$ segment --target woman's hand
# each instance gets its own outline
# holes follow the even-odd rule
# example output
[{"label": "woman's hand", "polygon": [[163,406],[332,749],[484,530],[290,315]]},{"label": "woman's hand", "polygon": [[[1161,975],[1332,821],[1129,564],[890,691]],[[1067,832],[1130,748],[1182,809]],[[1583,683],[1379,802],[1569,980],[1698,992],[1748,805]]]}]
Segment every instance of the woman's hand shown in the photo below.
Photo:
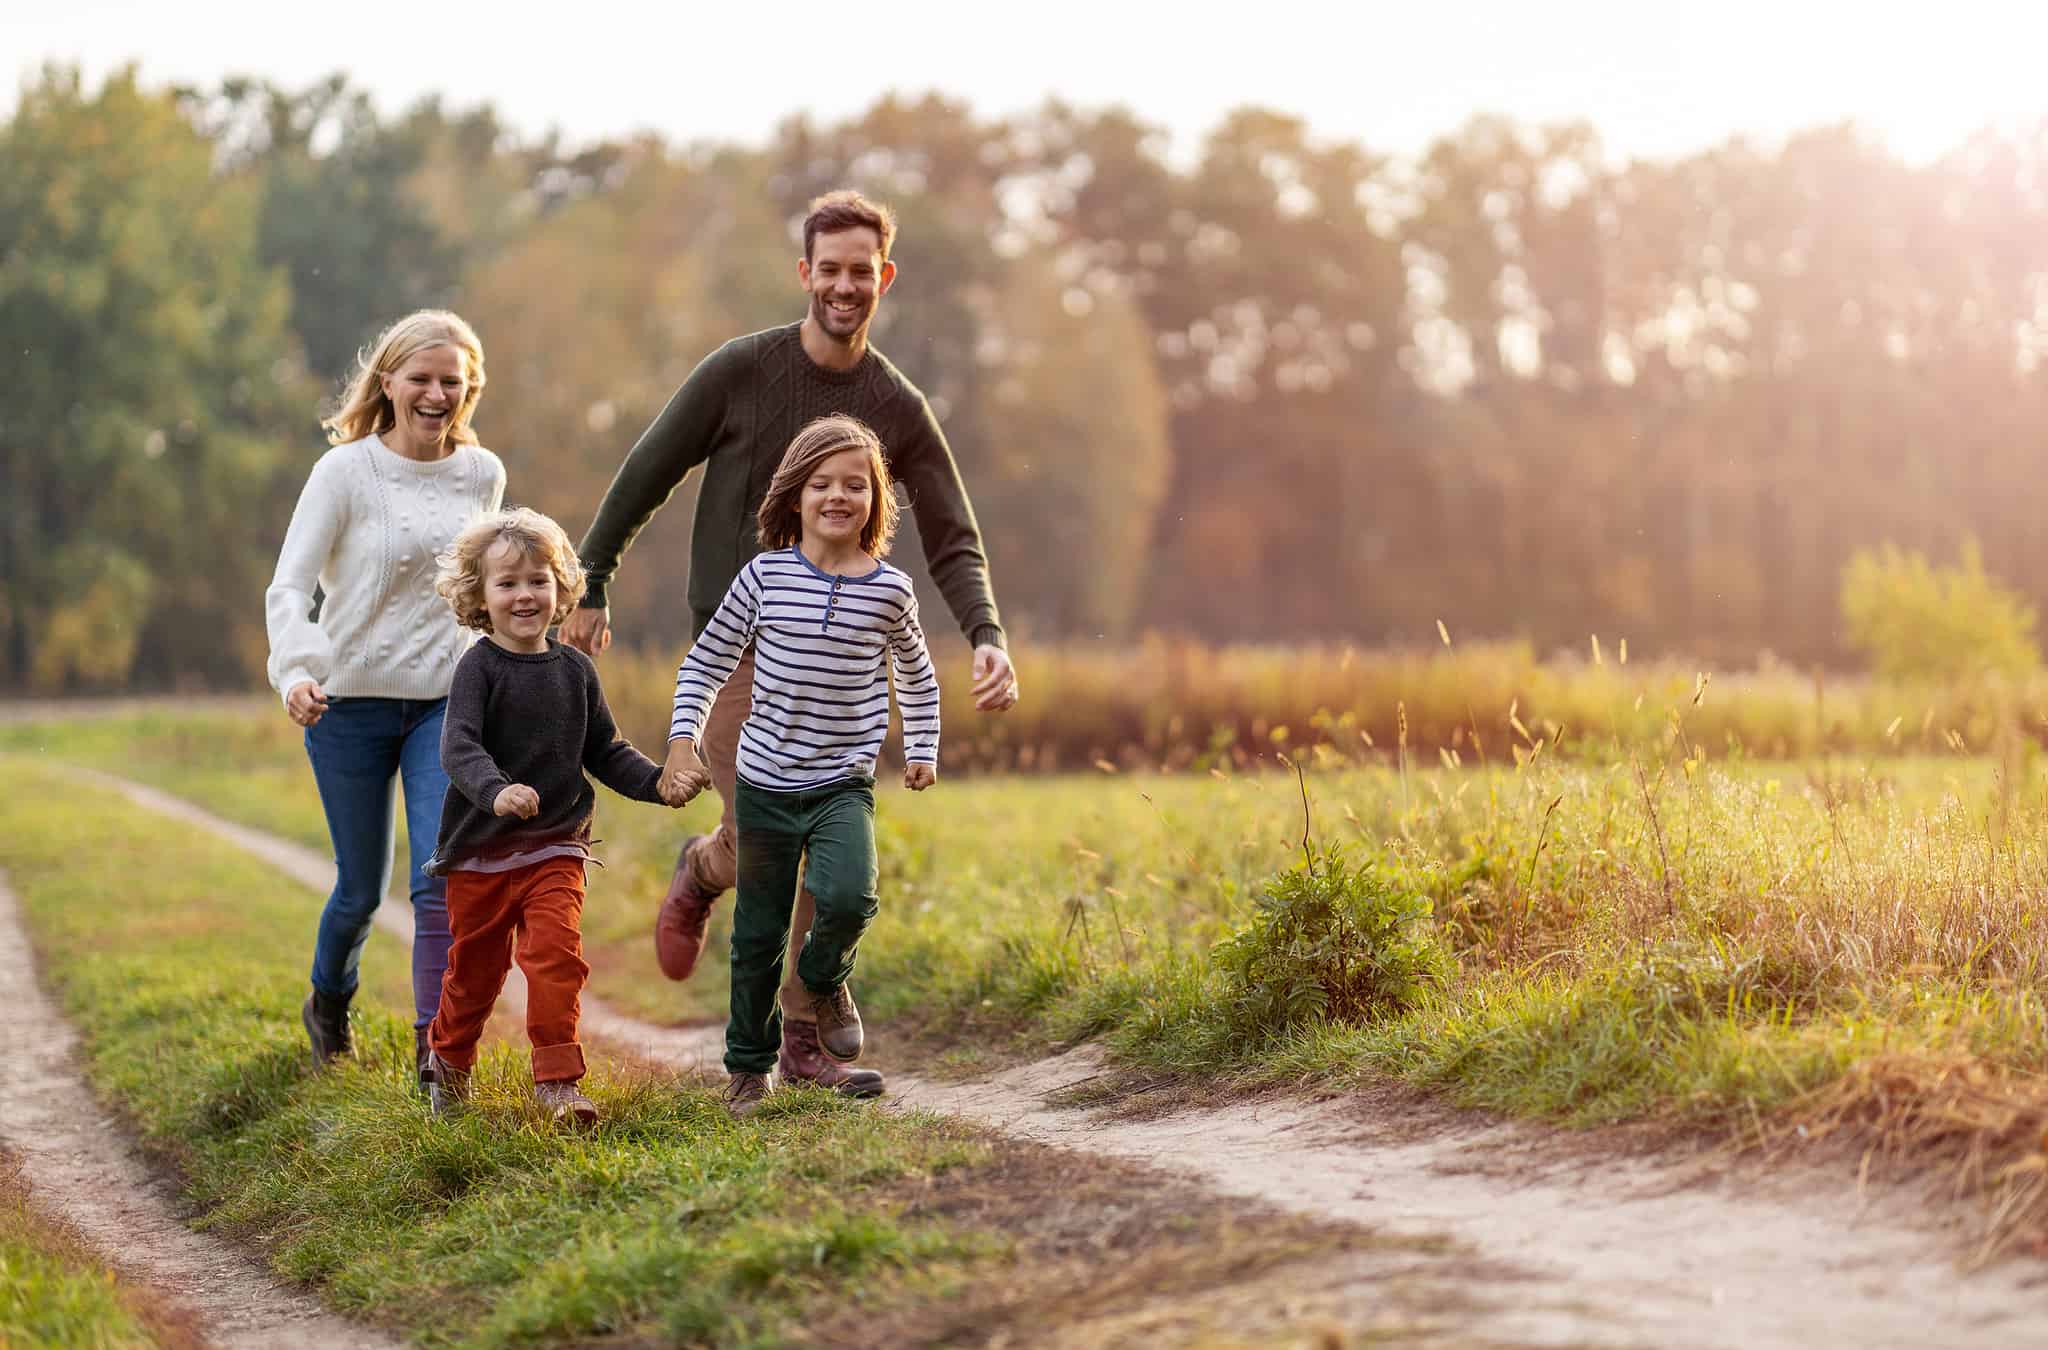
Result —
[{"label": "woman's hand", "polygon": [[287,693],[286,708],[293,721],[302,726],[309,727],[317,723],[327,710],[328,705],[324,692],[319,684],[313,681],[301,681]]},{"label": "woman's hand", "polygon": [[657,790],[665,803],[672,807],[681,807],[711,784],[711,776],[698,754],[693,742],[686,738],[679,738],[671,742]]},{"label": "woman's hand", "polygon": [[922,763],[906,764],[903,778],[904,786],[911,791],[921,791],[935,784],[937,780],[937,771],[934,765]]},{"label": "woman's hand", "polygon": [[535,789],[525,784],[514,784],[502,790],[495,799],[493,809],[497,816],[517,815],[523,818],[532,818],[540,809],[540,800]]}]

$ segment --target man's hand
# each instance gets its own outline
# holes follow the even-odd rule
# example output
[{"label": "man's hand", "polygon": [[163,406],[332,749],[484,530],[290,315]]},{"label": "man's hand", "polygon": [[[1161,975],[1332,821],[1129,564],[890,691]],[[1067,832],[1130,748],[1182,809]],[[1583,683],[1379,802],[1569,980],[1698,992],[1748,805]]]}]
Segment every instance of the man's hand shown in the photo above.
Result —
[{"label": "man's hand", "polygon": [[912,763],[905,766],[903,778],[904,786],[911,791],[921,791],[935,784],[937,780],[937,771],[935,766],[922,763]]},{"label": "man's hand", "polygon": [[608,607],[582,607],[574,611],[561,627],[561,640],[594,658],[600,656],[610,644],[609,615]]},{"label": "man's hand", "polygon": [[318,722],[328,706],[325,694],[320,685],[313,681],[301,681],[287,693],[286,708],[293,721],[304,727],[310,727]]},{"label": "man's hand", "polygon": [[502,790],[494,800],[494,813],[498,816],[518,815],[523,818],[532,818],[540,809],[540,801],[537,792],[532,787],[522,784],[514,784]]},{"label": "man's hand", "polygon": [[973,693],[977,711],[1005,712],[1015,706],[1019,697],[1017,678],[1006,651],[992,644],[985,644],[974,648],[972,660]]},{"label": "man's hand", "polygon": [[694,743],[686,737],[671,741],[657,789],[664,802],[672,807],[681,807],[710,785],[711,776],[698,754]]}]

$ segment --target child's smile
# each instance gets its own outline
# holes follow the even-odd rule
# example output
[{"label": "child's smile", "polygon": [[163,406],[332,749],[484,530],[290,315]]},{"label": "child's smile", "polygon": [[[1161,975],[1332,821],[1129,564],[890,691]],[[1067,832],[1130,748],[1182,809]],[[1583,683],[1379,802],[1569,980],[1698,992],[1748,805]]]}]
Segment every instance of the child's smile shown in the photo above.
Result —
[{"label": "child's smile", "polygon": [[872,511],[872,486],[867,449],[858,447],[840,451],[819,463],[804,486],[798,506],[804,539],[838,547],[859,548],[860,537]]},{"label": "child's smile", "polygon": [[558,593],[554,571],[546,560],[529,556],[510,539],[500,539],[483,557],[484,604],[491,623],[490,637],[502,647],[516,652],[539,653],[547,650],[546,633],[554,620]]}]

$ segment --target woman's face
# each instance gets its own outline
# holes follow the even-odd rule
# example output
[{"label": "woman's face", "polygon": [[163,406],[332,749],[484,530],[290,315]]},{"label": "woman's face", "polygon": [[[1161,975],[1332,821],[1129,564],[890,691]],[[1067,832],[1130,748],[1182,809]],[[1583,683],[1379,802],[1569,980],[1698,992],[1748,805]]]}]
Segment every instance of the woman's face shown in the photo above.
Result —
[{"label": "woman's face", "polygon": [[469,381],[463,353],[455,346],[441,345],[417,351],[396,369],[381,376],[382,387],[394,410],[393,448],[416,454],[440,452],[445,446],[449,430],[468,393]]}]

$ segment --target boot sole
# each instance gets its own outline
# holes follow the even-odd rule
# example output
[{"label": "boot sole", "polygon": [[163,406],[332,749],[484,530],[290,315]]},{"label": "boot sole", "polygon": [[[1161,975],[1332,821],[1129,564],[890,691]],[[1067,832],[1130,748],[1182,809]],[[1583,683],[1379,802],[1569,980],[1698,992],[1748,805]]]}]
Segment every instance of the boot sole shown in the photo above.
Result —
[{"label": "boot sole", "polygon": [[855,1100],[868,1100],[878,1098],[886,1094],[886,1085],[879,1085],[869,1088],[858,1088],[842,1085],[832,1089],[836,1094]]},{"label": "boot sole", "polygon": [[826,1044],[822,1033],[819,1038],[819,1047],[822,1053],[839,1064],[851,1064],[858,1061],[865,1048],[864,1041],[855,1047],[851,1053],[842,1055]]}]

